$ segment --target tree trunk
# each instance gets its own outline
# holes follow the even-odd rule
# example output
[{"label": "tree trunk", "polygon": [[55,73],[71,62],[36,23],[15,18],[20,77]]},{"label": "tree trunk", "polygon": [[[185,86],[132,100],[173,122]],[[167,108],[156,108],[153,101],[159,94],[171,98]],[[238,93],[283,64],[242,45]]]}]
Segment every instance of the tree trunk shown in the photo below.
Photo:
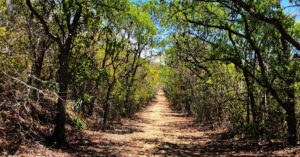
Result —
[{"label": "tree trunk", "polygon": [[250,123],[250,110],[249,103],[250,105],[249,97],[249,95],[247,99],[246,110],[246,119],[248,126]]},{"label": "tree trunk", "polygon": [[[255,132],[255,137],[258,141],[259,135],[259,122],[258,115],[257,110],[258,112],[257,106],[255,100],[254,94],[253,91],[254,93],[253,80],[252,83],[249,79],[248,73],[244,71],[243,72],[245,79],[247,89],[248,97],[250,103],[252,116],[254,130]],[[249,117],[248,112],[248,107],[247,110],[247,121]]]},{"label": "tree trunk", "polygon": [[[36,59],[33,63],[31,69],[31,75],[28,80],[28,84],[31,85],[33,85],[37,87],[38,89],[40,86],[40,82],[35,79],[33,79],[33,75],[34,76],[39,79],[40,79],[42,67],[44,58],[45,52],[46,51],[42,50]],[[38,92],[36,90],[32,90],[29,95],[30,95],[31,98],[35,100],[37,98]]]},{"label": "tree trunk", "polygon": [[41,77],[41,72],[43,64],[44,56],[45,56],[46,48],[42,48],[42,50],[39,55],[38,54],[37,60],[35,64],[35,71],[33,72],[36,77],[39,78]]},{"label": "tree trunk", "polygon": [[257,115],[257,107],[256,105],[253,90],[254,92],[253,86],[253,82],[250,82],[248,74],[245,72],[244,71],[244,75],[247,89],[248,97],[250,103],[252,115],[253,122],[254,126],[256,126],[258,122]]},{"label": "tree trunk", "polygon": [[[33,81],[32,75],[33,77],[34,75],[35,77],[40,79],[41,75],[42,68],[44,59],[45,53],[50,46],[50,44],[47,45],[47,41],[42,41],[41,45],[39,46],[42,48],[37,49],[38,53],[33,56],[35,56],[34,59],[33,63],[31,67],[31,74],[32,76],[30,78],[29,76],[28,83],[30,85],[37,85],[35,86],[39,87],[39,82],[37,81]],[[31,52],[34,53],[36,52]],[[36,95],[35,93],[34,95]],[[35,92],[36,94],[36,91]]]},{"label": "tree trunk", "polygon": [[104,131],[106,130],[107,120],[108,115],[109,111],[109,104],[110,94],[112,89],[114,85],[114,84],[110,85],[109,86],[107,92],[106,99],[105,103],[103,104],[105,104],[104,109],[103,121],[103,125],[102,130]]},{"label": "tree trunk", "polygon": [[188,114],[187,115],[187,116],[191,116],[192,115],[190,103],[190,99],[187,95],[186,97],[185,110],[186,110]]},{"label": "tree trunk", "polygon": [[54,133],[52,137],[52,142],[54,143],[55,141],[58,145],[59,146],[63,145],[66,143],[65,138],[65,129],[66,113],[66,109],[65,109],[67,97],[68,82],[68,57],[70,50],[70,48],[63,49],[62,47],[60,54],[59,59],[60,66],[58,75],[59,91],[59,96],[58,101],[56,105],[56,109],[55,126]]},{"label": "tree trunk", "polygon": [[[138,58],[140,58],[141,52],[142,51],[139,51],[135,54],[134,59],[134,60],[132,64],[131,70],[133,70],[132,73],[131,77],[129,72],[128,76],[129,75],[126,79],[127,85],[126,92],[125,103],[124,101],[125,106],[124,106],[126,110],[127,113],[131,114],[132,111],[130,110],[129,99],[130,94],[131,90],[130,88],[132,87],[134,82],[134,78],[136,74],[137,70],[139,66],[139,63],[136,63]],[[129,80],[130,77],[130,82]]]},{"label": "tree trunk", "polygon": [[287,139],[288,143],[292,145],[296,145],[297,143],[297,122],[295,114],[295,104],[296,103],[292,102],[288,104],[287,103],[286,114],[286,118],[288,129],[288,135]]},{"label": "tree trunk", "polygon": [[287,102],[283,105],[281,106],[285,106],[286,114],[286,120],[288,128],[288,135],[287,139],[288,143],[292,145],[296,145],[297,143],[297,121],[295,113],[295,87],[294,89],[295,77],[296,73],[294,72],[293,71],[291,79],[288,82],[287,89],[286,87],[286,92],[288,96]]}]

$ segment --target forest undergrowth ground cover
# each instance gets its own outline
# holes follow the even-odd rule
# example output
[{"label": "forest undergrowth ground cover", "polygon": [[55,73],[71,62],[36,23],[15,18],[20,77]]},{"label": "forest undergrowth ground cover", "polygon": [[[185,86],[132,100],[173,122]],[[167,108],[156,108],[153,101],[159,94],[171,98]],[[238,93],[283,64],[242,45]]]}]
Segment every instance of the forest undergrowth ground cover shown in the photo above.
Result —
[{"label": "forest undergrowth ground cover", "polygon": [[256,145],[252,142],[237,138],[220,138],[223,132],[211,129],[211,126],[198,122],[193,118],[187,117],[182,113],[175,112],[171,109],[168,100],[160,89],[150,105],[130,119],[122,119],[121,123],[114,124],[113,127],[105,132],[81,130],[82,131],[67,131],[69,145],[68,149],[62,150],[52,149],[40,144],[36,144],[29,146],[21,146],[14,155],[19,156],[220,156],[224,155],[235,156],[294,156],[300,153],[300,146],[290,147],[284,145],[280,143],[269,145]]}]

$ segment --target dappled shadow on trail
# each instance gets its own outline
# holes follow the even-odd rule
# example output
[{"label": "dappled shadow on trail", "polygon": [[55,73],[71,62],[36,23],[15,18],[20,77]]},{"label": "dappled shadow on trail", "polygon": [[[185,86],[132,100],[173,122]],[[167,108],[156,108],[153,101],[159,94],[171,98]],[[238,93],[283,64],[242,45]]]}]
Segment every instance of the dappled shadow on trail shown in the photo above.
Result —
[{"label": "dappled shadow on trail", "polygon": [[127,134],[131,134],[135,132],[143,132],[139,126],[135,125],[114,124],[114,127],[107,130],[106,129],[106,133],[113,134],[120,134],[118,135]]},{"label": "dappled shadow on trail", "polygon": [[[142,111],[136,114],[130,119],[122,119],[121,122],[115,122],[110,125],[111,126],[106,132],[82,130],[75,130],[69,129],[67,135],[69,144],[69,148],[53,156],[293,156],[300,153],[300,146],[290,148],[280,143],[273,144],[272,146],[266,145],[257,145],[252,141],[235,138],[220,131],[215,131],[210,123],[205,123],[196,122],[194,118],[188,117],[184,114],[177,112],[171,110],[166,98],[160,90],[154,100],[149,106]],[[219,138],[221,137],[228,137],[226,138]]]},{"label": "dappled shadow on trail", "polygon": [[[126,148],[128,148],[133,147],[131,148],[137,147],[137,149],[139,149],[138,147],[133,144],[135,143],[129,143],[125,141],[121,142],[122,141],[117,141],[113,139],[105,138],[106,134],[108,134],[109,133],[104,133],[88,131],[83,131],[85,132],[78,132],[74,135],[74,139],[69,140],[69,149],[65,150],[68,153],[72,156],[79,156],[77,157],[86,156],[119,156],[122,152],[127,151],[131,151]],[[119,135],[126,136],[125,134],[121,134]]]},{"label": "dappled shadow on trail", "polygon": [[[158,145],[153,152],[155,155],[178,156],[218,156],[222,155],[235,156],[276,156],[274,152],[278,151],[278,156],[285,155],[289,156],[299,154],[300,152],[298,146],[298,150],[291,151],[283,150],[289,147],[280,144],[276,144],[271,146],[258,146],[252,143],[244,143],[244,145],[241,141],[234,143],[229,142],[231,141],[211,141],[204,144],[206,145],[198,144],[182,144],[166,142],[163,142]],[[206,141],[200,138],[187,139],[188,138],[184,140],[195,140],[199,142]]]},{"label": "dappled shadow on trail", "polygon": [[133,119],[123,119],[121,123],[116,123],[111,126],[115,126],[105,133],[97,132],[85,131],[82,139],[74,139],[70,141],[72,149],[68,152],[74,156],[224,156],[272,156],[276,155],[283,156],[290,156],[299,153],[300,148],[296,147],[289,149],[284,145],[279,143],[271,146],[253,144],[256,142],[230,138],[220,138],[224,133],[218,131],[214,131],[211,124],[206,124],[197,122],[192,118],[180,113],[171,110],[166,98],[161,91],[156,96],[153,102],[145,109],[141,112],[137,113]]}]

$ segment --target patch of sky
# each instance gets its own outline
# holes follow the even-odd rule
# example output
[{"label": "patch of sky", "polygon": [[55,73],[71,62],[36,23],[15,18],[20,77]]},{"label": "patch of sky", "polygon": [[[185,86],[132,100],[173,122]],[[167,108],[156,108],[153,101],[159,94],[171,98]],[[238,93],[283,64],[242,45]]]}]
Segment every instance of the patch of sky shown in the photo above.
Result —
[{"label": "patch of sky", "polygon": [[[300,21],[300,1],[298,2],[291,3],[289,0],[282,0],[281,3],[281,7],[282,7],[284,12],[292,17],[293,17],[298,21]],[[294,4],[296,3],[297,5]]]}]

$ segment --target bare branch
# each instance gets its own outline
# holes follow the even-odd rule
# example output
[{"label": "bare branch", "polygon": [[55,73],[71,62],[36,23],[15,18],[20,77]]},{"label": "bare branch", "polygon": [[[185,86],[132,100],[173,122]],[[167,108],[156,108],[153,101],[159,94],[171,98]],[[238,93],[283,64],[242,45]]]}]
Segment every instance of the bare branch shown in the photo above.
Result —
[{"label": "bare branch", "polygon": [[23,81],[15,77],[11,76],[4,72],[5,71],[0,70],[4,75],[22,84],[28,88],[34,90],[35,90],[40,93],[44,94],[45,93],[49,93],[54,95],[58,98],[60,98],[57,93],[47,90],[42,90],[30,85],[29,85]]}]

